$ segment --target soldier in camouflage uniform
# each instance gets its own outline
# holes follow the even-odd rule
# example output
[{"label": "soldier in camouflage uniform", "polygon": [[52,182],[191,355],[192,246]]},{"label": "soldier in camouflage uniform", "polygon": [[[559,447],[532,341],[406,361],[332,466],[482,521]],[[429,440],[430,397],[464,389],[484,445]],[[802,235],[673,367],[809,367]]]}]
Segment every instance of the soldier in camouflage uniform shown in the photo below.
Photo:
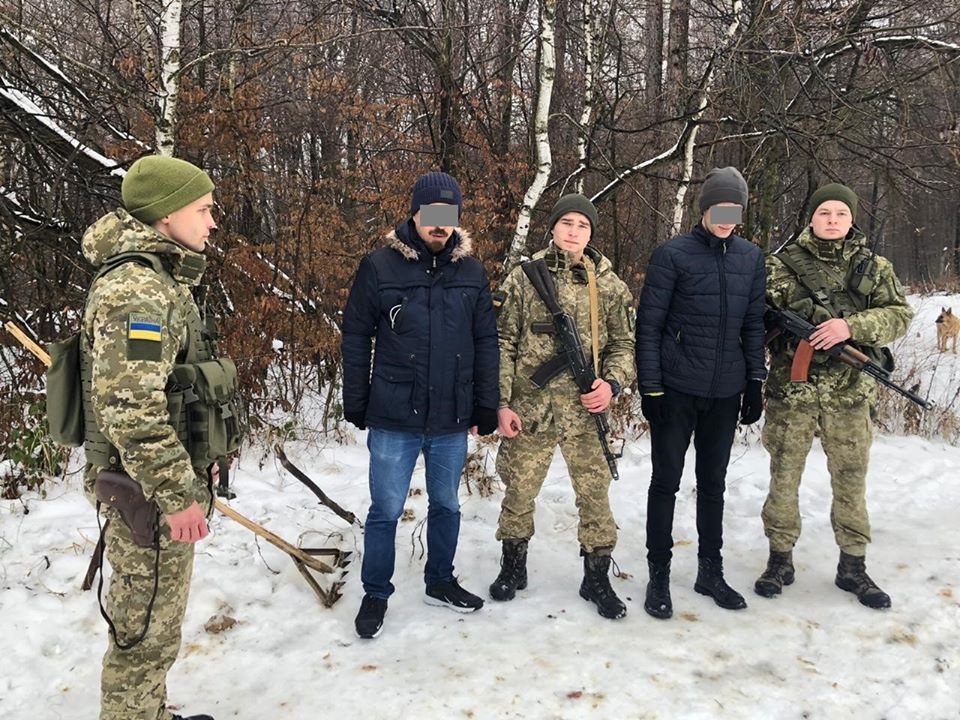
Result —
[{"label": "soldier in camouflage uniform", "polygon": [[549,221],[554,236],[549,247],[533,256],[547,261],[561,307],[574,317],[585,349],[591,347],[590,275],[594,273],[598,299],[598,341],[600,368],[593,392],[581,395],[570,372],[564,371],[541,390],[532,385],[531,375],[558,352],[553,335],[536,331],[534,323],[550,325],[550,313],[521,268],[515,268],[506,278],[499,292],[500,398],[498,431],[503,436],[496,467],[506,486],[497,534],[502,543],[501,572],[489,589],[495,600],[509,600],[527,584],[526,559],[528,541],[534,532],[534,506],[556,446],[560,446],[572,481],[580,517],[578,532],[585,575],[579,594],[597,605],[599,614],[609,618],[623,617],[627,610],[610,585],[608,574],[617,533],[608,498],[610,475],[591,413],[607,411],[612,398],[634,379],[632,298],[626,284],[616,276],[608,259],[588,245],[599,221],[595,207],[585,196],[572,194],[562,197],[553,208]]},{"label": "soldier in camouflage uniform", "polygon": [[[771,344],[771,364],[766,391],[766,420],[761,439],[771,458],[771,484],[762,512],[763,525],[771,547],[767,568],[755,584],[757,594],[773,598],[795,579],[791,553],[801,531],[798,497],[799,483],[815,432],[818,428],[830,471],[833,498],[831,521],[840,553],[836,585],[856,594],[861,603],[873,608],[889,608],[891,599],[866,575],[864,558],[870,532],[865,496],[865,480],[872,438],[870,408],[876,392],[876,381],[819,351],[814,353],[806,382],[791,382],[791,367],[798,344],[781,336]],[[882,347],[904,334],[913,315],[889,260],[873,254],[863,233],[854,224],[858,202],[855,193],[844,185],[830,184],[818,189],[812,197],[813,219],[795,241],[767,259],[767,303],[775,309],[791,309],[819,326],[810,343],[816,352],[848,340],[881,363],[885,362]]]},{"label": "soldier in camouflage uniform", "polygon": [[[81,361],[84,368],[87,425],[85,485],[91,495],[97,474],[106,467],[120,468],[139,483],[147,499],[156,502],[163,517],[158,547],[139,547],[115,509],[107,507],[106,556],[113,570],[106,606],[112,632],[102,664],[100,720],[171,720],[179,717],[166,710],[166,676],[178,653],[193,564],[194,544],[208,534],[207,517],[213,506],[208,469],[195,466],[171,420],[167,391],[174,366],[200,316],[190,289],[199,283],[206,261],[202,254],[210,231],[216,227],[211,215],[213,183],[204,171],[182,160],[152,156],[134,162],[122,183],[123,208],[101,217],[83,236],[83,255],[98,269],[123,252],[149,253],[161,259],[162,271],[132,260],[97,277],[89,293],[81,334]],[[193,715],[193,720],[212,720],[206,715]]]}]

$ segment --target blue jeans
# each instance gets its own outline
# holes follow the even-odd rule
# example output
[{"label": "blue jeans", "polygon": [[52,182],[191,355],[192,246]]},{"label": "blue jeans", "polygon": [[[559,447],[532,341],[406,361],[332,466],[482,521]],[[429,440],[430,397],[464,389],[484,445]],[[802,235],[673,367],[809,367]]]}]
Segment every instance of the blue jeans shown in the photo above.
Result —
[{"label": "blue jeans", "polygon": [[426,586],[453,579],[453,563],[459,535],[460,517],[458,490],[467,450],[467,432],[459,432],[436,436],[371,428],[368,432],[370,507],[364,528],[364,551],[361,577],[364,590],[368,595],[387,599],[395,589],[391,581],[395,565],[395,544],[397,523],[403,511],[416,461],[422,450],[425,462],[428,503],[427,528],[427,561],[425,567]]}]

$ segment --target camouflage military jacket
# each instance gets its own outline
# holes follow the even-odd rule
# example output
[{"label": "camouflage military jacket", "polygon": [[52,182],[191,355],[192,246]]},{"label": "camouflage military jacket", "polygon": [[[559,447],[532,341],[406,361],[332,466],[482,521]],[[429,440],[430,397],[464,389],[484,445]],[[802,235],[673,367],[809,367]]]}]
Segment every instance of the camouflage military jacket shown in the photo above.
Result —
[{"label": "camouflage military jacket", "polygon": [[[873,379],[829,357],[823,352],[815,352],[808,383],[790,383],[790,370],[796,343],[778,341],[771,346],[771,362],[767,390],[771,396],[793,398],[812,397],[818,392],[822,395],[835,395],[840,402],[853,403],[873,397],[877,386]],[[851,332],[851,339],[855,344],[877,346],[889,344],[905,333],[913,314],[890,260],[876,255],[871,281],[873,288],[867,297],[867,308],[845,317]],[[815,305],[808,290],[801,284],[794,272],[775,255],[767,257],[767,303],[776,309],[790,308],[817,325],[830,317],[824,308]],[[856,228],[852,237],[840,242],[818,240],[808,226],[795,241],[825,263],[841,278],[847,277],[852,265],[862,259],[867,246],[865,236]]]},{"label": "camouflage military jacket", "polygon": [[[502,299],[498,314],[501,406],[509,405],[521,418],[525,430],[536,432],[537,427],[553,419],[561,433],[577,434],[596,431],[594,421],[581,404],[578,390],[569,371],[560,373],[541,391],[532,384],[530,377],[542,364],[556,355],[558,347],[552,334],[533,333],[532,322],[552,323],[549,312],[521,268],[517,267],[510,272],[500,288]],[[588,245],[582,261],[594,264],[598,276],[600,376],[626,387],[634,380],[634,330],[632,297],[626,285],[613,271],[610,261]],[[534,259],[544,258],[552,274],[560,305],[574,318],[586,352],[592,359],[589,288],[583,263],[570,267],[565,253],[552,245],[548,248],[535,254]]]},{"label": "camouflage military jacket", "polygon": [[[174,363],[187,340],[187,319],[191,313],[200,314],[189,289],[199,283],[204,262],[203,256],[192,252],[119,209],[100,218],[83,235],[82,246],[85,257],[96,269],[115,254],[134,251],[153,253],[163,258],[171,276],[162,275],[137,263],[126,263],[98,279],[89,291],[81,332],[81,352],[90,354],[92,368],[91,397],[94,414],[101,432],[119,451],[124,470],[140,484],[146,497],[156,501],[164,515],[184,510],[195,500],[205,508],[212,502],[207,483],[192,466],[190,456],[170,422],[165,391]],[[99,468],[88,465],[85,480],[89,494]]]}]

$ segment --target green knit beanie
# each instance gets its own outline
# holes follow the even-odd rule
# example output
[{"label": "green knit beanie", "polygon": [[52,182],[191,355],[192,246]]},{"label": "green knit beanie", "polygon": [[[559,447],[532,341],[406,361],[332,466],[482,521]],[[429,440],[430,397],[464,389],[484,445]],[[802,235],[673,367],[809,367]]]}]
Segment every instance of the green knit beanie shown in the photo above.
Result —
[{"label": "green knit beanie", "polygon": [[810,201],[811,215],[824,202],[832,200],[839,201],[847,205],[851,213],[852,219],[856,220],[858,201],[858,197],[854,191],[847,186],[837,183],[831,183],[818,188],[813,194]]},{"label": "green knit beanie", "polygon": [[551,231],[562,216],[570,212],[575,212],[584,215],[589,219],[591,226],[591,237],[599,222],[598,214],[596,209],[592,202],[585,196],[581,194],[568,194],[561,197],[554,206],[550,214],[548,222]]},{"label": "green knit beanie", "polygon": [[121,193],[124,206],[131,215],[145,224],[150,225],[177,210],[213,191],[214,185],[209,176],[201,169],[186,161],[170,157],[153,155],[140,158],[130,168],[122,181]]}]

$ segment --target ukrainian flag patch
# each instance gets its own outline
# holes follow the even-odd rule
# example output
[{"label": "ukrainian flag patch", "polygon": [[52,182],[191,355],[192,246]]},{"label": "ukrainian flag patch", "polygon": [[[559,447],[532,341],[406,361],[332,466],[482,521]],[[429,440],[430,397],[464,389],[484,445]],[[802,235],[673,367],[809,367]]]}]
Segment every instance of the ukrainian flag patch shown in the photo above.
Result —
[{"label": "ukrainian flag patch", "polygon": [[130,314],[128,325],[128,339],[146,340],[161,342],[161,324],[158,317],[140,314]]},{"label": "ukrainian flag patch", "polygon": [[128,360],[160,360],[162,353],[162,318],[156,315],[137,313],[131,313],[128,317],[127,342]]}]

